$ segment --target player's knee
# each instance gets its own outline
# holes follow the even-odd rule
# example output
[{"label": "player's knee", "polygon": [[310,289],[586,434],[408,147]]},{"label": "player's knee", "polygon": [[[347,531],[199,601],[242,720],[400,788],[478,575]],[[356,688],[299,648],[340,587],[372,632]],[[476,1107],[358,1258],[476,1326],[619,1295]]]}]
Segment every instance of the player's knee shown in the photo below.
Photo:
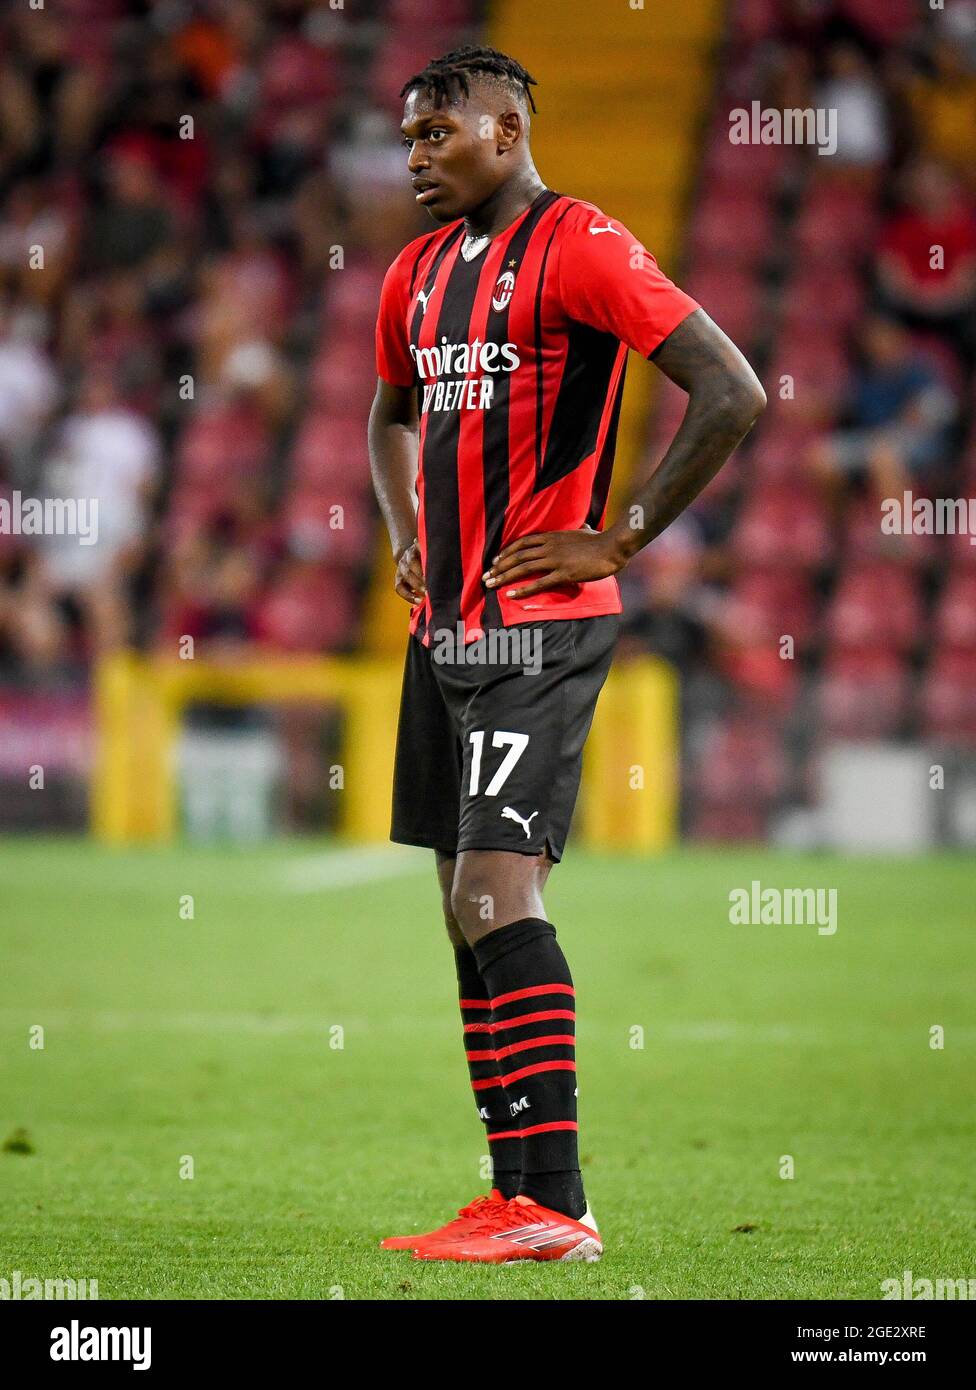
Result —
[{"label": "player's knee", "polygon": [[450,899],[450,893],[446,893],[443,900],[443,909],[445,926],[451,945],[456,949],[466,944],[466,939],[461,927],[452,909]]}]

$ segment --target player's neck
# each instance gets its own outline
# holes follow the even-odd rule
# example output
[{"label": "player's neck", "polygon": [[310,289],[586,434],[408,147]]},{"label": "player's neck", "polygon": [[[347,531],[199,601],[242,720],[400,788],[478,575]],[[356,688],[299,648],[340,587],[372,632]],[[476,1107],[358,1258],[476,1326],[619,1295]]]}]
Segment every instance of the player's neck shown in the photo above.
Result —
[{"label": "player's neck", "polygon": [[508,228],[535,200],[546,186],[532,165],[499,187],[493,195],[464,219],[466,233],[470,238],[494,237]]}]

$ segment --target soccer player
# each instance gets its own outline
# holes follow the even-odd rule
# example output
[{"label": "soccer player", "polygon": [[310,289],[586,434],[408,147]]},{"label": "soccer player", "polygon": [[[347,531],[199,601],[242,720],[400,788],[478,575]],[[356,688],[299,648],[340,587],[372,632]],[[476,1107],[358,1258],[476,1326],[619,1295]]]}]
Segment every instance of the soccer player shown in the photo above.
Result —
[{"label": "soccer player", "polygon": [[[378,383],[369,423],[371,473],[393,548],[396,590],[412,607],[396,749],[391,839],[434,849],[448,933],[454,949],[469,1075],[493,1160],[493,1188],[436,1231],[381,1242],[421,1258],[502,1263],[522,1259],[598,1259],[603,1245],[585,1197],[578,1159],[573,979],[541,897],[547,876],[562,854],[578,789],[582,749],[610,663],[622,608],[615,575],[689,504],[728,458],[766,404],[762,387],[741,353],[620,222],[588,202],[546,188],[528,146],[534,80],[518,62],[492,48],[467,46],[438,58],[406,82],[402,130],[413,193],[439,226],[406,246],[385,274],[376,332]],[[614,526],[603,529],[628,347],[650,359],[689,394],[687,413],[662,461]]]}]

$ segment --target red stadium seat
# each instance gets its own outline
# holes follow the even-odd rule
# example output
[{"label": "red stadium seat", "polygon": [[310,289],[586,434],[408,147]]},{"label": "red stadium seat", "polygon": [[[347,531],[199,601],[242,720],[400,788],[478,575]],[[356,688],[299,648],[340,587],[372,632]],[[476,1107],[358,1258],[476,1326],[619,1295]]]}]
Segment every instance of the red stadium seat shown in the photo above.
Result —
[{"label": "red stadium seat", "polygon": [[259,612],[259,622],[268,644],[286,651],[315,653],[332,650],[349,642],[353,635],[356,609],[353,585],[348,571],[341,566],[296,563],[291,566],[263,600]]},{"label": "red stadium seat", "polygon": [[294,553],[311,558],[339,562],[354,567],[367,567],[374,557],[373,548],[375,529],[372,509],[364,493],[346,485],[315,492],[296,490],[286,501],[282,516],[282,524],[289,544]]},{"label": "red stadium seat", "polygon": [[878,500],[870,497],[858,497],[848,501],[844,514],[843,558],[846,564],[851,565],[880,560],[892,560],[904,565],[922,567],[932,563],[938,557],[938,538],[914,534],[885,535],[881,529],[882,514]]},{"label": "red stadium seat", "polygon": [[915,0],[883,0],[883,4],[875,0],[841,0],[840,8],[844,14],[875,40],[887,44],[894,44],[909,34],[919,22],[919,6]]},{"label": "red stadium seat", "polygon": [[769,721],[735,713],[719,722],[705,736],[692,778],[704,801],[711,806],[766,806],[785,789],[787,770],[779,730]]},{"label": "red stadium seat", "polygon": [[296,439],[292,455],[293,480],[304,486],[329,486],[333,480],[345,481],[347,487],[351,484],[359,488],[368,487],[370,477],[368,457],[363,418],[356,417],[338,417],[316,413],[306,419]]},{"label": "red stadium seat", "polygon": [[405,27],[412,25],[426,27],[433,26],[442,27],[453,26],[462,27],[472,20],[471,0],[390,0],[386,21]]},{"label": "red stadium seat", "polygon": [[923,611],[914,574],[906,568],[891,564],[861,565],[842,576],[826,616],[825,629],[828,639],[835,648],[850,651],[886,651],[904,654],[919,643],[923,635]]},{"label": "red stadium seat", "polygon": [[261,71],[260,101],[264,110],[276,112],[330,102],[339,93],[341,68],[336,55],[331,49],[296,34],[280,37],[265,56]]},{"label": "red stadium seat", "polygon": [[824,734],[838,738],[857,739],[878,739],[892,737],[901,730],[909,714],[911,689],[908,671],[897,655],[889,651],[843,651],[828,660],[817,691],[817,703]]},{"label": "red stadium seat", "polygon": [[729,27],[736,42],[752,46],[773,35],[777,27],[778,13],[777,0],[733,0],[729,7]]},{"label": "red stadium seat", "polygon": [[426,24],[422,30],[413,25],[386,29],[385,36],[377,50],[369,77],[371,99],[377,106],[395,116],[398,124],[402,117],[403,99],[399,93],[406,79],[423,69],[433,56],[457,47],[457,32],[449,27],[432,27]]},{"label": "red stadium seat", "polygon": [[952,565],[959,569],[976,569],[976,533],[959,530],[947,536],[936,538],[936,543],[940,549],[944,547],[950,556]]},{"label": "red stadium seat", "polygon": [[685,287],[688,293],[698,301],[709,315],[735,342],[747,348],[753,338],[757,326],[759,310],[759,288],[751,274],[740,269],[711,266],[698,268],[692,272]]},{"label": "red stadium seat", "polygon": [[813,591],[808,577],[802,573],[780,570],[764,570],[750,566],[733,584],[728,597],[727,620],[722,627],[748,647],[761,645],[773,651],[779,661],[786,666],[779,656],[779,640],[784,635],[793,636],[798,651],[807,646],[814,632],[815,610]]},{"label": "red stadium seat", "polygon": [[818,267],[812,270],[803,266],[783,290],[783,331],[785,335],[801,335],[809,342],[812,335],[828,330],[835,336],[848,331],[856,322],[863,306],[864,294],[861,280],[848,266]]},{"label": "red stadium seat", "polygon": [[843,401],[849,378],[849,366],[842,339],[825,332],[813,338],[799,330],[783,336],[775,359],[764,374],[764,382],[769,402],[769,415],[775,418],[791,417],[802,422],[822,421],[826,418],[834,418]]},{"label": "red stadium seat", "polygon": [[729,103],[723,104],[722,117],[717,121],[708,137],[701,186],[708,188],[713,196],[718,196],[720,190],[731,197],[741,193],[741,189],[765,190],[774,187],[787,168],[796,162],[796,148],[784,145],[733,144],[730,139]]},{"label": "red stadium seat", "polygon": [[384,275],[384,268],[368,261],[346,263],[341,271],[331,272],[327,284],[328,293],[323,296],[323,320],[335,333],[340,329],[343,337],[354,328],[361,328],[371,343]]},{"label": "red stadium seat", "polygon": [[748,475],[751,485],[757,487],[794,487],[802,490],[809,487],[810,473],[805,457],[807,448],[815,436],[815,432],[799,420],[790,419],[784,412],[779,418],[764,419],[759,436],[754,443],[750,457]]},{"label": "red stadium seat", "polygon": [[941,647],[976,652],[976,569],[970,571],[960,570],[951,575],[936,609],[934,627],[936,641]]},{"label": "red stadium seat", "polygon": [[921,727],[924,735],[970,745],[976,744],[976,650],[961,651],[949,649],[936,652],[923,685],[921,696]]},{"label": "red stadium seat", "polygon": [[822,567],[829,561],[832,551],[832,538],[823,504],[811,490],[770,486],[755,489],[746,500],[732,533],[731,546],[734,558],[743,566],[776,567],[812,570]]},{"label": "red stadium seat", "polygon": [[201,408],[193,415],[184,430],[177,447],[176,458],[177,476],[182,484],[201,487],[259,474],[263,470],[270,446],[269,434],[260,416],[243,406],[229,403],[221,406]]},{"label": "red stadium seat", "polygon": [[706,195],[692,224],[690,262],[692,266],[709,269],[716,264],[753,268],[768,254],[772,243],[771,200],[745,191],[740,197]]},{"label": "red stadium seat", "polygon": [[340,350],[330,346],[316,356],[309,371],[307,385],[313,408],[317,413],[333,415],[350,414],[359,421],[361,431],[364,427],[376,386],[376,378],[372,360],[372,348],[368,351],[347,351],[344,344]]},{"label": "red stadium seat", "polygon": [[865,215],[856,221],[840,218],[830,205],[814,199],[802,208],[795,226],[794,255],[800,263],[831,266],[858,262],[866,256],[874,245],[877,218],[872,215]]},{"label": "red stadium seat", "polygon": [[766,811],[761,807],[701,805],[693,811],[688,829],[688,838],[694,841],[709,843],[727,843],[758,842],[766,838]]}]

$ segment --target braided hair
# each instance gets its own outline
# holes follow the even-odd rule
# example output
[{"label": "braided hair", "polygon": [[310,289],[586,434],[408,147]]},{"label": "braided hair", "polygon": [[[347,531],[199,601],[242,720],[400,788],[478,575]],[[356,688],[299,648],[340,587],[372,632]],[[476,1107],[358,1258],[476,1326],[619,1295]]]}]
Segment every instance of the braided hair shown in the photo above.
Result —
[{"label": "braided hair", "polygon": [[459,93],[466,98],[470,95],[469,77],[480,74],[504,84],[514,94],[526,101],[534,114],[536,107],[529,87],[537,82],[519,62],[494,48],[474,45],[465,45],[430,61],[424,68],[406,81],[399,94],[403,98],[410,90],[421,89],[433,96],[435,106],[439,107],[456,99]]}]

